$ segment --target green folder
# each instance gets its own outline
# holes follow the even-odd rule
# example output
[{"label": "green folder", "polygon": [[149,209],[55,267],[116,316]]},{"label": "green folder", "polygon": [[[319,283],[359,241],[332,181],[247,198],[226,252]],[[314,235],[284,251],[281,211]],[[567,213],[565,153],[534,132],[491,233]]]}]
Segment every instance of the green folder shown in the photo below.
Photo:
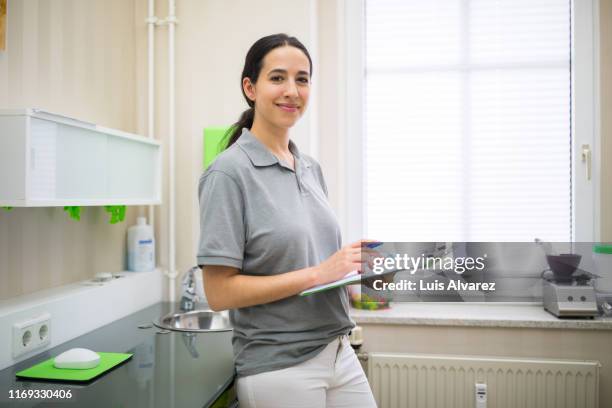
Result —
[{"label": "green folder", "polygon": [[132,357],[133,354],[127,353],[115,353],[97,352],[100,357],[100,362],[98,366],[90,369],[60,369],[53,366],[54,357],[16,373],[17,377],[23,379],[56,380],[82,382],[86,382],[91,380],[110,370],[120,364]]},{"label": "green folder", "polygon": [[230,127],[208,127],[204,129],[203,137],[204,141],[203,146],[204,151],[203,154],[204,159],[203,164],[204,171],[211,164],[218,154],[222,152],[225,148],[224,138]]}]

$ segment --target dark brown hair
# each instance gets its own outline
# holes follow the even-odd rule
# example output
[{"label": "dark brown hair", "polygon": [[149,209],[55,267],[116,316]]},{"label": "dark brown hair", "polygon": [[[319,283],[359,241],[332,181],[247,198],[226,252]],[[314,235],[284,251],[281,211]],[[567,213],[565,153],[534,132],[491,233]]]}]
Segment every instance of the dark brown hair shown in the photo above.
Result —
[{"label": "dark brown hair", "polygon": [[244,78],[249,78],[254,85],[257,81],[263,65],[263,61],[266,55],[271,51],[276,48],[284,46],[291,46],[300,49],[307,56],[310,66],[310,76],[312,76],[312,60],[307,49],[297,38],[281,33],[264,37],[256,41],[251,47],[246,55],[245,62],[240,81],[241,90],[249,108],[243,112],[236,123],[235,122],[225,135],[226,144],[226,148],[230,147],[240,137],[243,128],[251,128],[253,124],[255,112],[254,108],[255,103],[246,96],[242,84]]}]

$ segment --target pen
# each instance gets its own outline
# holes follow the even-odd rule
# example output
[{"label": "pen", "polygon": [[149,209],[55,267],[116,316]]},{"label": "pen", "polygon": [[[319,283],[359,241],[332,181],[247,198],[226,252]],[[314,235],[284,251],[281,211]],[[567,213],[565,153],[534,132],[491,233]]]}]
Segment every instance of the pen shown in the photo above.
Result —
[{"label": "pen", "polygon": [[367,243],[366,246],[367,247],[371,249],[375,248],[383,244],[383,242],[369,242],[371,243]]}]

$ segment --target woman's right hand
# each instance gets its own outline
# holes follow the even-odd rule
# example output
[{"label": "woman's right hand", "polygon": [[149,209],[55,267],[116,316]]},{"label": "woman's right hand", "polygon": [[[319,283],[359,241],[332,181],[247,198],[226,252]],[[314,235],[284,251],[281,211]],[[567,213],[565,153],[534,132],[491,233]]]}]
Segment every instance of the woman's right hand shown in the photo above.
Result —
[{"label": "woman's right hand", "polygon": [[317,266],[318,272],[318,280],[317,285],[321,285],[341,279],[348,273],[356,270],[361,272],[362,268],[362,245],[366,242],[373,242],[373,240],[367,240],[363,239],[352,243],[343,247]]}]

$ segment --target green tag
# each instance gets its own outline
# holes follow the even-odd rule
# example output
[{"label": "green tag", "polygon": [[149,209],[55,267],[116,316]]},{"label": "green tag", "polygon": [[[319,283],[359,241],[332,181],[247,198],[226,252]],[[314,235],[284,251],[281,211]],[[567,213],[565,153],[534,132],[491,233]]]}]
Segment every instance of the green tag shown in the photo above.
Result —
[{"label": "green tag", "polygon": [[2,207],[4,210],[9,211],[13,209],[13,207],[7,206],[6,207]]},{"label": "green tag", "polygon": [[65,206],[64,209],[64,211],[68,212],[68,213],[70,217],[71,218],[78,221],[80,220],[80,207],[78,206]]},{"label": "green tag", "polygon": [[112,224],[116,224],[116,223],[124,221],[125,217],[126,210],[126,206],[124,205],[118,205],[114,206],[104,206],[105,210],[111,214],[111,217],[109,223]]},{"label": "green tag", "polygon": [[593,248],[593,252],[601,254],[612,254],[612,245],[598,244],[600,245],[595,245]]}]

